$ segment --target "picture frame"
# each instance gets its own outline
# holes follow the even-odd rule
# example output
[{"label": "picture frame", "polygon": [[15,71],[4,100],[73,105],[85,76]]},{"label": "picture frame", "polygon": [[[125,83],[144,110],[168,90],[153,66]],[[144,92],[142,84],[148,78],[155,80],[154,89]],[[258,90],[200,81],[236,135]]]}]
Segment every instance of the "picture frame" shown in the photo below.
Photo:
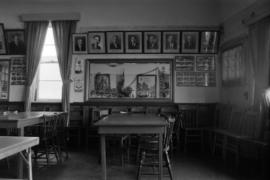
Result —
[{"label": "picture frame", "polygon": [[106,32],[106,36],[107,52],[110,53],[124,53],[124,42],[123,37],[124,39],[123,32]]},{"label": "picture frame", "polygon": [[163,53],[179,53],[180,51],[180,32],[163,32]]},{"label": "picture frame", "polygon": [[125,32],[125,52],[128,53],[142,53],[142,32]]},{"label": "picture frame", "polygon": [[95,77],[95,90],[96,92],[101,94],[106,93],[106,91],[110,89],[110,75],[108,74],[104,74],[98,73],[100,74],[96,74]]},{"label": "picture frame", "polygon": [[77,33],[72,35],[72,40],[73,54],[87,54],[87,34],[85,33]]},{"label": "picture frame", "polygon": [[4,24],[0,23],[0,54],[6,54],[7,52],[6,44],[5,37]]},{"label": "picture frame", "polygon": [[182,33],[182,39],[181,52],[184,53],[198,53],[199,51],[199,32],[193,31],[185,31],[183,32]]},{"label": "picture frame", "polygon": [[153,32],[144,32],[144,52],[147,53],[161,53],[161,32],[151,31]]},{"label": "picture frame", "polygon": [[138,98],[156,98],[157,93],[156,92],[156,75],[137,75],[137,89],[136,93]]},{"label": "picture frame", "polygon": [[26,54],[25,34],[25,31],[22,29],[7,29],[5,32],[6,36],[7,46],[7,50],[8,54],[17,55],[22,55]]},{"label": "picture frame", "polygon": [[9,89],[10,73],[10,60],[6,59],[1,59],[0,62],[0,81],[1,79],[0,88],[0,101],[8,101],[9,97]]},{"label": "picture frame", "polygon": [[106,51],[105,33],[106,32],[88,32],[88,53],[93,54],[105,53]]},{"label": "picture frame", "polygon": [[217,52],[218,40],[218,32],[216,31],[205,31],[201,32],[201,43],[200,52],[203,53],[215,53]]}]

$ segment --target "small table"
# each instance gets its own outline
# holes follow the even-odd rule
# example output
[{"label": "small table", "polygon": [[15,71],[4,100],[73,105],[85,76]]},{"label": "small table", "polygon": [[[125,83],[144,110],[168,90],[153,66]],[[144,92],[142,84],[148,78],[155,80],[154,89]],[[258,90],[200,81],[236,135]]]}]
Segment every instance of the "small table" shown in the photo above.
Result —
[{"label": "small table", "polygon": [[[28,179],[31,180],[33,179],[32,174],[32,168],[31,151],[31,147],[32,147],[39,144],[39,138],[37,137],[20,137],[4,136],[0,136],[0,160],[15,154],[19,153],[22,157],[28,166]],[[25,155],[21,152],[26,151],[26,155]]]},{"label": "small table", "polygon": [[161,180],[163,175],[162,166],[162,149],[163,135],[165,131],[166,122],[164,117],[157,116],[152,114],[134,114],[128,113],[126,114],[114,114],[110,115],[95,123],[96,126],[98,126],[98,133],[100,134],[101,148],[101,158],[102,170],[103,180],[107,180],[106,159],[106,151],[105,136],[111,134],[159,134],[159,168],[160,174],[159,179]]},{"label": "small table", "polygon": [[[9,113],[6,115],[1,114],[0,117],[0,128],[18,128],[19,130],[19,136],[24,136],[24,128],[28,126],[32,126],[43,122],[43,116],[46,115],[58,115],[63,113],[65,112],[61,112],[43,111],[34,111],[32,112],[25,112],[13,113]],[[21,158],[17,158],[19,159],[18,162],[19,166],[18,171],[18,176],[21,178],[23,175],[23,166]]]}]

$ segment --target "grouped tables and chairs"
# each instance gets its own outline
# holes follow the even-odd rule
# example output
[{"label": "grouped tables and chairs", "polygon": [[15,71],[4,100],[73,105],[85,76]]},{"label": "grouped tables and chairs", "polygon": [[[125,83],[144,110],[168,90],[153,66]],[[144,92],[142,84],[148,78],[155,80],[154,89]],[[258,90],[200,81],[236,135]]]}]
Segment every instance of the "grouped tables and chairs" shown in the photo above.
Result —
[{"label": "grouped tables and chairs", "polygon": [[32,147],[38,145],[39,143],[39,138],[37,137],[24,137],[4,136],[0,136],[0,160],[16,154],[19,153],[23,160],[24,160],[28,167],[28,179],[31,180],[33,179],[32,172],[32,168],[31,149]]},{"label": "grouped tables and chairs", "polygon": [[[56,130],[57,126],[57,122],[59,125],[60,121],[64,126],[63,122],[59,120],[66,117],[59,117],[61,116],[65,116],[66,112],[61,112],[41,111],[37,111],[35,112],[13,112],[4,113],[0,115],[0,128],[4,128],[9,129],[11,128],[18,129],[18,136],[24,136],[26,135],[25,128],[27,127],[31,127],[40,125],[41,130],[42,128],[42,133],[41,137],[40,142],[44,142],[44,141],[49,133],[55,133],[56,131],[52,132],[51,128],[55,128],[52,130]],[[20,178],[23,177],[23,163],[22,158],[18,158],[18,175]],[[40,134],[30,133],[31,134],[27,134],[27,136],[40,136]],[[54,134],[52,135],[59,138],[58,134]],[[60,149],[58,148],[58,150],[62,150]],[[59,119],[58,121],[56,120]],[[5,136],[8,137],[10,136]]]},{"label": "grouped tables and chairs", "polygon": [[161,180],[163,177],[163,170],[162,172],[163,166],[162,164],[163,160],[163,136],[166,130],[167,123],[164,117],[153,114],[129,113],[120,113],[116,114],[112,114],[104,117],[100,120],[95,123],[98,128],[98,133],[100,134],[101,150],[101,155],[102,175],[102,179],[105,180],[107,179],[106,156],[106,135],[123,134],[140,134],[157,135],[158,139],[158,157],[159,179]]}]

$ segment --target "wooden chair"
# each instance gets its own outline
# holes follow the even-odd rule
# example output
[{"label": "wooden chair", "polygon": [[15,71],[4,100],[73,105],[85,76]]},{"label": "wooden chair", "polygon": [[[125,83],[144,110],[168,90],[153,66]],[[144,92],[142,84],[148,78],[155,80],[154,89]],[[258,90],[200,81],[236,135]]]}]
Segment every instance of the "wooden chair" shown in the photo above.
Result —
[{"label": "wooden chair", "polygon": [[[43,122],[40,126],[36,126],[36,127],[38,130],[38,134],[34,134],[34,136],[38,136],[37,135],[40,137],[40,141],[39,145],[34,147],[33,149],[34,153],[34,158],[36,161],[45,159],[46,160],[46,164],[44,165],[49,165],[51,164],[51,160],[55,158],[57,163],[59,163],[60,162],[59,149],[57,146],[57,116],[55,115],[44,115],[43,118]],[[55,157],[51,157],[52,154]],[[42,164],[42,162],[39,163]]]},{"label": "wooden chair", "polygon": [[63,151],[65,154],[65,159],[68,159],[69,157],[68,146],[68,132],[67,115],[68,115],[67,113],[63,113],[56,116],[57,120],[57,127],[56,131],[57,134],[56,141],[57,139],[56,143],[58,149],[59,157],[60,162],[62,162]]},{"label": "wooden chair", "polygon": [[82,137],[81,132],[83,125],[83,107],[81,106],[77,106],[73,105],[75,106],[71,106],[69,122],[67,129],[68,129],[68,143],[75,142],[76,142],[77,147],[81,146],[82,141]]},{"label": "wooden chair", "polygon": [[[148,136],[143,136],[140,142],[141,146],[141,157],[139,163],[137,175],[137,180],[139,180],[140,179],[142,175],[158,175],[161,173],[154,170],[159,168],[159,158],[158,154],[159,150],[159,141],[158,136],[154,135],[150,135]],[[166,129],[165,135],[163,143],[163,167],[166,167],[168,170],[169,176],[171,180],[173,180],[173,176],[169,155],[170,147],[172,139],[173,132],[175,120],[174,118],[167,118],[168,123]],[[151,172],[143,172],[143,168],[150,170],[149,169],[149,168],[153,171]]]},{"label": "wooden chair", "polygon": [[179,105],[179,117],[182,134],[183,138],[184,152],[187,152],[188,150],[188,146],[191,144],[200,144],[200,148],[202,151],[203,143],[203,129],[198,126],[198,122],[197,111],[196,106],[183,106]]},{"label": "wooden chair", "polygon": [[219,104],[216,108],[215,126],[213,132],[213,143],[212,154],[214,157],[218,150],[222,151],[224,144],[224,137],[222,133],[223,132],[228,129],[228,125],[231,118],[232,108],[230,105]]}]

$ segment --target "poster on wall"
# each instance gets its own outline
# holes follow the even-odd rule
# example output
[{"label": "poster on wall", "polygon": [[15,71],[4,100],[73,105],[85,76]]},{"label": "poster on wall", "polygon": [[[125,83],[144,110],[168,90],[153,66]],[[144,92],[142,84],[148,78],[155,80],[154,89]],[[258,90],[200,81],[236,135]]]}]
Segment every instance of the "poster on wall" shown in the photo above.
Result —
[{"label": "poster on wall", "polygon": [[0,100],[8,100],[9,94],[9,73],[10,75],[9,71],[10,65],[9,60],[0,60]]},{"label": "poster on wall", "polygon": [[21,57],[17,57],[19,58],[11,58],[11,70],[10,68],[11,75],[10,80],[11,78],[11,85],[25,85],[26,81],[26,65],[25,58]]},{"label": "poster on wall", "polygon": [[137,78],[137,97],[142,98],[140,97],[147,98],[155,98],[156,96],[156,76],[154,75],[138,75]]}]

